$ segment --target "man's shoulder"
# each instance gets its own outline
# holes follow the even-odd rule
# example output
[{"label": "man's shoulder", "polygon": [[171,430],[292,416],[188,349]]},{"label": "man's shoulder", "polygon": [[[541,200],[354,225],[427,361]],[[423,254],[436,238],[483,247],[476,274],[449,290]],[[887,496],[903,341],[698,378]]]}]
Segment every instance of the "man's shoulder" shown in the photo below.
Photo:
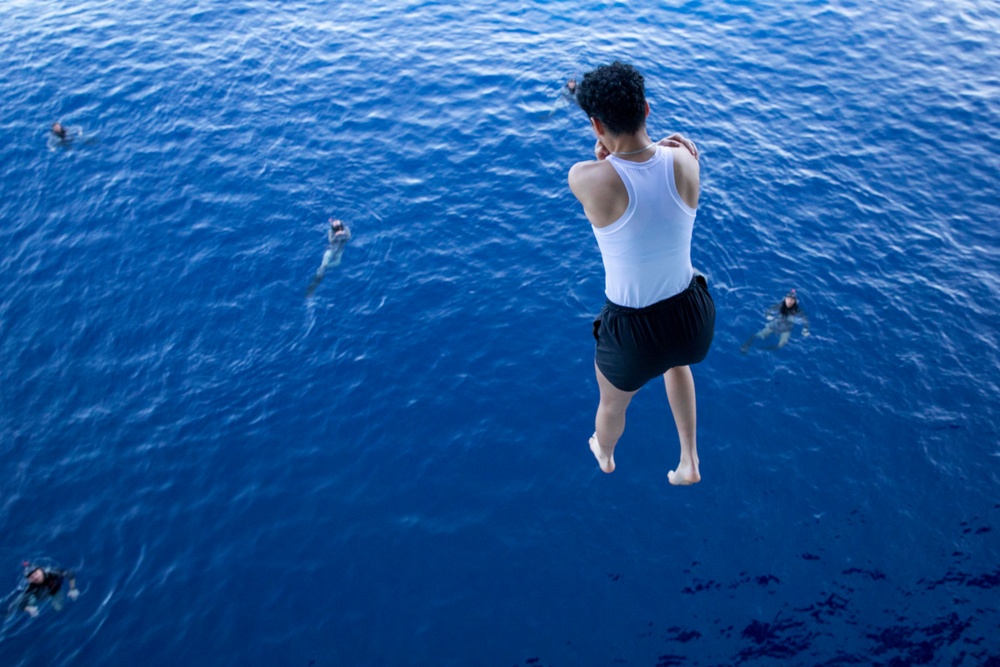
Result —
[{"label": "man's shoulder", "polygon": [[685,177],[692,177],[697,179],[700,171],[700,165],[699,160],[695,157],[684,147],[672,147],[668,149],[672,154],[675,170]]},{"label": "man's shoulder", "polygon": [[672,154],[675,185],[679,194],[686,204],[697,209],[700,187],[700,167],[698,159],[691,154],[685,147],[673,147],[668,149]]},{"label": "man's shoulder", "polygon": [[568,178],[571,189],[579,196],[584,191],[591,191],[612,185],[618,177],[614,167],[606,160],[599,161],[592,160],[575,163],[570,169]]},{"label": "man's shoulder", "polygon": [[628,195],[624,183],[612,164],[606,160],[577,163],[571,168],[569,178],[570,189],[583,206],[588,219],[595,227],[602,227],[611,223],[623,214],[628,204]]},{"label": "man's shoulder", "polygon": [[578,180],[585,179],[591,179],[602,172],[604,166],[601,161],[591,160],[576,162],[569,170],[569,178]]}]

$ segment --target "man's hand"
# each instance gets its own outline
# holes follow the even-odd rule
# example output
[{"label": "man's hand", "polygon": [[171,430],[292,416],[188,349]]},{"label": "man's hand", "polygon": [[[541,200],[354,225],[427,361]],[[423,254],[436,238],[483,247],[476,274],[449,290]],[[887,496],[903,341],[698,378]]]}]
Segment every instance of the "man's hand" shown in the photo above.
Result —
[{"label": "man's hand", "polygon": [[670,147],[683,147],[689,151],[693,157],[697,160],[699,159],[699,154],[694,142],[686,138],[677,132],[657,142],[660,146]]},{"label": "man's hand", "polygon": [[603,160],[610,155],[610,151],[604,146],[602,142],[598,139],[596,142],[594,150],[595,152],[595,157],[597,161]]},{"label": "man's hand", "polygon": [[78,598],[80,593],[79,594],[79,590],[75,588],[71,588],[68,592],[67,594],[70,599],[74,600]]},{"label": "man's hand", "polygon": [[33,618],[38,616],[38,607],[31,605],[24,607],[24,611],[26,612]]}]

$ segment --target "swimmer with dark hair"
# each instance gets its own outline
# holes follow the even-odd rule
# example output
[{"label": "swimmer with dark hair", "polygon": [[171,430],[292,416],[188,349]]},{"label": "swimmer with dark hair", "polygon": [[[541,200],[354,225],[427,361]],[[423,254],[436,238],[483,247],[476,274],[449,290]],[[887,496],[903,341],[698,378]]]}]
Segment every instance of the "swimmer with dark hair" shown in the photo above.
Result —
[{"label": "swimmer with dark hair", "polygon": [[562,97],[567,101],[577,103],[577,97],[578,83],[576,77],[572,77],[567,80],[562,89]]},{"label": "swimmer with dark hair", "polygon": [[796,320],[801,320],[803,337],[810,337],[808,317],[799,303],[795,289],[791,289],[782,300],[770,307],[764,312],[769,322],[762,329],[749,337],[741,347],[741,352],[746,353],[757,339],[764,339],[772,335],[778,334],[778,342],[774,345],[763,348],[770,350],[780,349],[786,345],[790,339]]},{"label": "swimmer with dark hair", "polygon": [[87,145],[95,143],[95,138],[91,137],[84,137],[82,127],[66,125],[59,121],[55,121],[51,126],[50,131],[47,136],[49,150],[70,149],[75,147],[80,144]]},{"label": "swimmer with dark hair", "polygon": [[324,253],[321,263],[306,292],[306,298],[310,297],[323,279],[327,268],[340,265],[344,247],[351,237],[350,231],[342,221],[329,218],[330,226],[328,233],[328,247]]},{"label": "swimmer with dark hair", "polygon": [[70,571],[25,564],[25,578],[28,583],[27,587],[21,591],[13,606],[18,607],[34,618],[38,615],[40,605],[47,600],[51,600],[53,608],[61,611],[63,598],[61,593],[63,583],[68,580],[69,589],[66,595],[71,599],[76,599],[79,595],[79,591],[76,587],[74,574]]}]

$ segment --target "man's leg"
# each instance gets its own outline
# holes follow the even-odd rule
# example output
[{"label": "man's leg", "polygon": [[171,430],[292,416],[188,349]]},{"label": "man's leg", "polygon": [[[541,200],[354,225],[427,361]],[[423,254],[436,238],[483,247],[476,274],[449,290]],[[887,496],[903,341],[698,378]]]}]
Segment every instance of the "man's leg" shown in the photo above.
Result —
[{"label": "man's leg", "polygon": [[613,455],[616,445],[624,430],[626,409],[636,392],[625,392],[615,387],[602,373],[595,363],[595,370],[600,392],[600,400],[595,420],[595,434],[590,440],[590,446],[603,472],[608,473],[614,472],[615,467]]},{"label": "man's leg", "polygon": [[673,367],[664,374],[667,395],[679,436],[681,454],[679,464],[675,470],[669,471],[668,480],[673,485],[690,485],[700,481],[699,462],[696,441],[696,397],[693,376],[688,366]]}]

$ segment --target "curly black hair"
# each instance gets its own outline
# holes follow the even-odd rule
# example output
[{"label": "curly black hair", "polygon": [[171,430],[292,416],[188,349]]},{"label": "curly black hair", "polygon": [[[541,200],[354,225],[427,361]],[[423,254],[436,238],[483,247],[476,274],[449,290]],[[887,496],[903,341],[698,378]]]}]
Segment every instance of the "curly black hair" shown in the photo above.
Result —
[{"label": "curly black hair", "polygon": [[599,119],[611,134],[633,134],[641,129],[645,123],[645,90],[643,76],[631,65],[616,61],[609,65],[603,65],[584,75],[577,88],[576,98],[579,105],[589,117]]}]

